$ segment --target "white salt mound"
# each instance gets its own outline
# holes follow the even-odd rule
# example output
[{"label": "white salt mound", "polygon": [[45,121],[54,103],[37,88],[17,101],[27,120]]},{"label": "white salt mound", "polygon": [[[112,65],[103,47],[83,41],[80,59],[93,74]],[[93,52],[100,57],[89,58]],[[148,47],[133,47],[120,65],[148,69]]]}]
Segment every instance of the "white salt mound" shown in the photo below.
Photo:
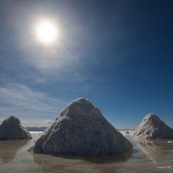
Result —
[{"label": "white salt mound", "polygon": [[132,148],[132,144],[119,132],[104,118],[100,110],[85,98],[80,98],[75,100],[68,106],[65,109],[55,120],[52,124],[42,135],[36,142],[32,149],[36,153],[40,153],[56,155],[70,155],[87,156],[110,155],[115,155],[123,153],[124,151]]},{"label": "white salt mound", "polygon": [[20,121],[17,117],[13,116],[10,116],[10,117],[4,120],[0,126],[0,140],[5,140],[22,139],[28,139],[32,138],[31,135],[27,129],[23,127]]},{"label": "white salt mound", "polygon": [[151,139],[173,139],[173,129],[167,125],[156,115],[152,113],[151,113],[144,117],[144,118],[142,122],[137,128],[134,133],[132,137],[136,139],[138,138]]}]

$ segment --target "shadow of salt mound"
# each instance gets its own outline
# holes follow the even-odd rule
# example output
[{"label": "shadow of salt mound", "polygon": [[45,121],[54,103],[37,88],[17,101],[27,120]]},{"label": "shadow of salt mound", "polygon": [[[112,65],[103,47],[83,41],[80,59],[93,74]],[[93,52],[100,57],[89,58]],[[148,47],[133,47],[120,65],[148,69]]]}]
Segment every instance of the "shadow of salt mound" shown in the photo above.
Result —
[{"label": "shadow of salt mound", "polygon": [[[113,173],[117,172],[118,169],[120,169],[127,159],[132,155],[132,151],[128,151],[122,155],[118,157],[112,156],[108,156],[90,157],[86,157],[66,156],[56,156],[40,154],[34,154],[33,152],[33,159],[34,161],[41,169],[42,170],[46,172],[55,172],[55,171],[63,173],[65,172],[65,173],[69,172],[70,173],[77,173],[86,172],[86,173],[90,172],[95,173],[93,172],[108,173]],[[118,164],[114,164],[117,162],[118,162]]]},{"label": "shadow of salt mound", "polygon": [[169,143],[168,140],[163,140],[160,139],[156,140],[135,140],[135,141],[137,145],[143,152],[144,153],[145,153],[149,160],[154,161],[152,162],[156,164],[161,162],[165,160],[166,156],[170,153],[173,148],[173,147],[172,143]]},{"label": "shadow of salt mound", "polygon": [[13,160],[15,157],[17,153],[24,145],[28,143],[29,140],[23,140],[19,139],[21,140],[1,140],[0,143],[0,161],[1,159],[3,163],[7,163],[13,161]]}]

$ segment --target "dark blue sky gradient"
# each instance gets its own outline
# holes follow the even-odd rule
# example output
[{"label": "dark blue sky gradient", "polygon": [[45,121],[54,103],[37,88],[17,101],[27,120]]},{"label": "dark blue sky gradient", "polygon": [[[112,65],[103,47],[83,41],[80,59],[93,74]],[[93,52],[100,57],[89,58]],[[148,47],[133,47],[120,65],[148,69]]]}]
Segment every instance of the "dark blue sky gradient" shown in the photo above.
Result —
[{"label": "dark blue sky gradient", "polygon": [[[167,0],[68,0],[37,0],[33,1],[17,0],[0,1],[0,40],[1,44],[0,51],[0,121],[11,114],[19,116],[25,125],[44,125],[49,121],[55,118],[67,104],[76,98],[81,97],[86,97],[98,107],[100,108],[106,118],[117,128],[135,128],[141,121],[145,115],[151,112],[155,113],[164,121],[169,125],[173,127],[173,31],[173,1]],[[32,28],[35,19],[40,17],[48,17],[56,19],[58,21],[61,33],[61,37],[56,44],[48,47],[48,56],[46,60],[46,67],[44,64],[44,55],[45,51],[44,46],[35,40]]]}]

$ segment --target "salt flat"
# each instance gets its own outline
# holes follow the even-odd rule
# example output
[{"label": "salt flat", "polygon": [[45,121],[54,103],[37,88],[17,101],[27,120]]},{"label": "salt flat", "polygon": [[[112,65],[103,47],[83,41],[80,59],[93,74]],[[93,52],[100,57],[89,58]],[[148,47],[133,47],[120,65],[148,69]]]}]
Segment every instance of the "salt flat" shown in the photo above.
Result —
[{"label": "salt flat", "polygon": [[[127,153],[119,158],[113,157],[112,156],[108,157],[58,157],[46,155],[38,154],[32,154],[27,151],[28,149],[41,134],[41,132],[32,132],[33,139],[29,140],[0,141],[0,173],[24,173],[26,172],[35,173],[83,173],[91,172],[96,173],[126,173],[124,172],[133,173],[138,172],[142,173],[146,172],[153,173],[172,172],[173,168],[172,161],[173,163],[173,148],[172,143],[170,143],[166,140],[157,140],[156,144],[153,141],[152,145],[148,146],[147,143],[142,145],[137,144],[132,140],[130,135],[134,132],[129,130],[129,135],[125,135],[127,131],[121,131],[130,141],[133,145],[133,149],[132,153]],[[156,155],[152,157],[153,153],[153,149]],[[173,141],[172,139],[168,141]]]}]

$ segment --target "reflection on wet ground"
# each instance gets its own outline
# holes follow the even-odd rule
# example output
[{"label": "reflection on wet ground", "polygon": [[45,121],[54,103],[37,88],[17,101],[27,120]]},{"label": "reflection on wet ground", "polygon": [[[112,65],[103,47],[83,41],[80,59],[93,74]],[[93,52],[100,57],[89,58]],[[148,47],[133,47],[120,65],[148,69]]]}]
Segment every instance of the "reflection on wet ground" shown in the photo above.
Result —
[{"label": "reflection on wet ground", "polygon": [[155,163],[159,163],[165,160],[165,159],[170,153],[173,148],[173,143],[169,142],[170,141],[172,140],[167,141],[169,140],[141,140],[139,141],[135,141],[138,147],[145,153],[149,160],[153,161]]},{"label": "reflection on wet ground", "polygon": [[0,173],[28,173],[26,172],[35,173],[86,173],[90,172],[95,173],[140,173],[148,172],[151,173],[168,173],[173,172],[173,143],[169,143],[165,140],[138,142],[133,141],[130,136],[126,137],[131,141],[133,145],[133,150],[125,153],[120,157],[115,157],[111,156],[107,157],[59,157],[40,154],[32,154],[27,151],[30,146],[34,144],[34,141],[41,135],[36,133],[37,134],[33,134],[33,139],[28,141],[23,140],[11,141],[0,141]]},{"label": "reflection on wet ground", "polygon": [[132,154],[132,149],[131,151],[129,150],[122,155],[118,157],[112,156],[92,157],[81,157],[69,156],[63,157],[49,156],[41,154],[33,154],[33,156],[35,163],[37,163],[44,172],[51,172],[51,173],[56,171],[59,172],[71,173],[92,172],[107,173],[111,171],[113,172],[116,171],[122,166],[124,162],[130,158]]},{"label": "reflection on wet ground", "polygon": [[[15,158],[16,154],[18,151],[19,150],[26,144],[27,144],[28,141],[26,140],[12,140],[6,141],[6,140],[4,141],[0,141],[0,161],[1,159],[3,163],[7,163],[11,161]],[[8,150],[6,149],[7,147],[8,149]]]}]

